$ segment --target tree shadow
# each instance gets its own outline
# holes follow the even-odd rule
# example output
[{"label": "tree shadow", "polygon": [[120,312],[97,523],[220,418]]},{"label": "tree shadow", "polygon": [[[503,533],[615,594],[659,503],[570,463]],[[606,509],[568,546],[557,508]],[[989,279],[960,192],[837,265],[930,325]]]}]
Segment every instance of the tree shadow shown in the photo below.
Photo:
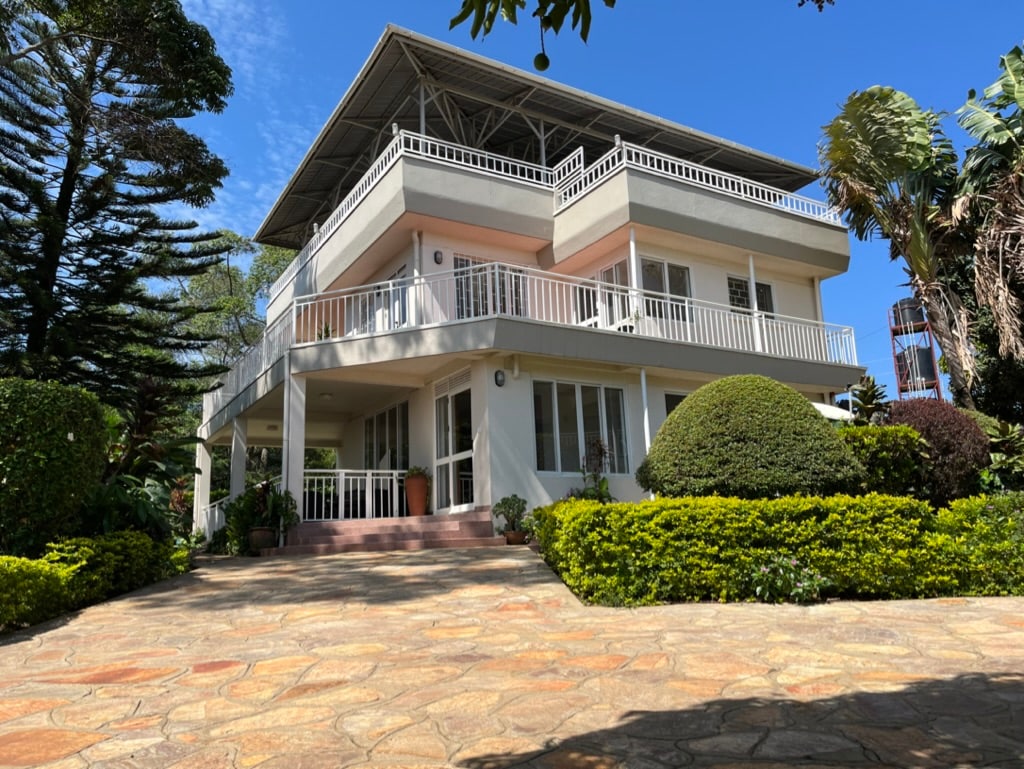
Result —
[{"label": "tree shadow", "polygon": [[684,710],[626,713],[618,725],[551,741],[544,749],[509,755],[484,755],[462,759],[457,765],[466,769],[508,769],[512,767],[561,767],[663,769],[670,767],[729,767],[733,769],[780,769],[788,766],[821,768],[866,767],[911,768],[1024,767],[1024,675],[1017,673],[965,674],[946,680],[928,680],[887,692],[860,692],[811,701],[757,698],[712,700]]},{"label": "tree shadow", "polygon": [[508,590],[510,596],[530,591],[539,586],[565,587],[542,559],[527,548],[495,547],[489,548],[426,550],[413,553],[399,552],[350,553],[319,556],[284,556],[199,559],[198,569],[128,594],[132,600],[145,606],[165,606],[170,598],[178,608],[185,610],[216,611],[253,605],[284,604],[307,605],[317,602],[346,601],[377,605],[395,604],[433,598],[441,599],[453,591],[464,588]]}]

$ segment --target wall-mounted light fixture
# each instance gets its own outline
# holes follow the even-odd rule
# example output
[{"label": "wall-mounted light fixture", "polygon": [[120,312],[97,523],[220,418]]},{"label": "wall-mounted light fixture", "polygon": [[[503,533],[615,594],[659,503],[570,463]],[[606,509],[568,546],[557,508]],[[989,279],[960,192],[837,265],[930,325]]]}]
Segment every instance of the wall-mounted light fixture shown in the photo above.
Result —
[{"label": "wall-mounted light fixture", "polygon": [[435,264],[439,265],[442,264],[443,258],[443,252],[440,250],[434,250],[433,257]]},{"label": "wall-mounted light fixture", "polygon": [[504,370],[500,369],[495,371],[494,378],[495,383],[497,387],[503,387],[506,380],[506,376]]}]

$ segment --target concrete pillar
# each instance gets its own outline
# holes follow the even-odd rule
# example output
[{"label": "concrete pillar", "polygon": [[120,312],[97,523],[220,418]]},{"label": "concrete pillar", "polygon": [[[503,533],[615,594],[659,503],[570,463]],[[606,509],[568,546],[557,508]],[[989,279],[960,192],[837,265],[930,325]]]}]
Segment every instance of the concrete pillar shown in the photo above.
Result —
[{"label": "concrete pillar", "polygon": [[205,517],[205,511],[210,502],[212,463],[212,455],[209,447],[201,441],[196,443],[196,458],[195,462],[197,471],[194,484],[193,532],[203,528],[207,536],[212,535],[212,527]]},{"label": "concrete pillar", "polygon": [[752,314],[752,326],[753,330],[755,351],[761,352],[763,348],[761,332],[761,316],[759,310],[757,296],[757,287],[753,253],[748,255],[749,285],[749,290]]},{"label": "concrete pillar", "polygon": [[290,492],[295,500],[300,521],[303,515],[304,485],[305,420],[306,414],[306,379],[290,374],[290,355],[286,355],[286,371],[284,399],[282,442],[282,488]]},{"label": "concrete pillar", "polygon": [[646,368],[640,368],[640,381],[642,402],[644,435],[645,457],[649,453],[651,446],[651,427],[649,411],[648,390]]},{"label": "concrete pillar", "polygon": [[232,498],[243,494],[245,490],[246,472],[247,430],[247,419],[237,416],[233,421],[232,441],[230,459],[230,484],[229,491]]},{"label": "concrete pillar", "polygon": [[630,298],[630,312],[633,317],[637,318],[642,314],[641,310],[642,308],[641,293],[642,287],[640,261],[638,254],[636,242],[635,228],[631,226],[629,229],[629,249],[628,268],[631,287]]}]

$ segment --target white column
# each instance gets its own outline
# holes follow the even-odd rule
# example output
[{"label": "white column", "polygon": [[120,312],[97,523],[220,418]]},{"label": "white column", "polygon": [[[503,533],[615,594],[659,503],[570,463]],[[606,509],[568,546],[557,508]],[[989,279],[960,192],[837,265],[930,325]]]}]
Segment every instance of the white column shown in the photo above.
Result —
[{"label": "white column", "polygon": [[306,399],[306,382],[304,378],[293,376],[290,372],[290,355],[286,355],[284,405],[282,440],[282,487],[291,493],[296,502],[298,515],[302,520],[304,495],[304,466]]},{"label": "white column", "polygon": [[643,419],[645,456],[649,453],[651,446],[651,427],[649,409],[648,394],[647,377],[645,368],[640,368],[640,375],[641,393],[642,399]]},{"label": "white column", "polygon": [[196,442],[196,471],[194,485],[193,532],[202,528],[208,537],[213,533],[210,527],[210,523],[204,518],[205,510],[210,503],[212,456],[210,449],[204,442]]},{"label": "white column", "polygon": [[232,498],[240,495],[245,492],[246,470],[247,428],[247,419],[240,417],[233,418],[232,442],[230,458],[230,484],[229,491]]},{"label": "white column", "polygon": [[641,287],[641,278],[640,261],[638,255],[636,243],[635,229],[632,225],[629,230],[629,254],[628,265],[631,290],[630,312],[634,318],[639,317],[641,310],[641,298],[640,293]]},{"label": "white column", "polygon": [[409,322],[412,327],[419,326],[420,310],[420,305],[422,293],[422,231],[417,230],[412,233],[413,250],[411,287],[405,299],[408,303]]},{"label": "white column", "polygon": [[752,325],[754,340],[755,351],[761,352],[763,348],[761,334],[760,314],[757,299],[757,287],[753,253],[748,255],[749,285],[749,290],[752,314]]}]

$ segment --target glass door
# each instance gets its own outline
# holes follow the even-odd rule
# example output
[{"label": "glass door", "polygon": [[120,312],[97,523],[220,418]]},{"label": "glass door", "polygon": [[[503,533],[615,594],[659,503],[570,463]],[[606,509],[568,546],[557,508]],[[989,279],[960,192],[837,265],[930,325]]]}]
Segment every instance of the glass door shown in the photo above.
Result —
[{"label": "glass door", "polygon": [[437,398],[435,402],[436,457],[435,470],[435,509],[460,508],[472,505],[474,501],[473,442],[471,392],[468,388],[457,392],[447,393]]}]

